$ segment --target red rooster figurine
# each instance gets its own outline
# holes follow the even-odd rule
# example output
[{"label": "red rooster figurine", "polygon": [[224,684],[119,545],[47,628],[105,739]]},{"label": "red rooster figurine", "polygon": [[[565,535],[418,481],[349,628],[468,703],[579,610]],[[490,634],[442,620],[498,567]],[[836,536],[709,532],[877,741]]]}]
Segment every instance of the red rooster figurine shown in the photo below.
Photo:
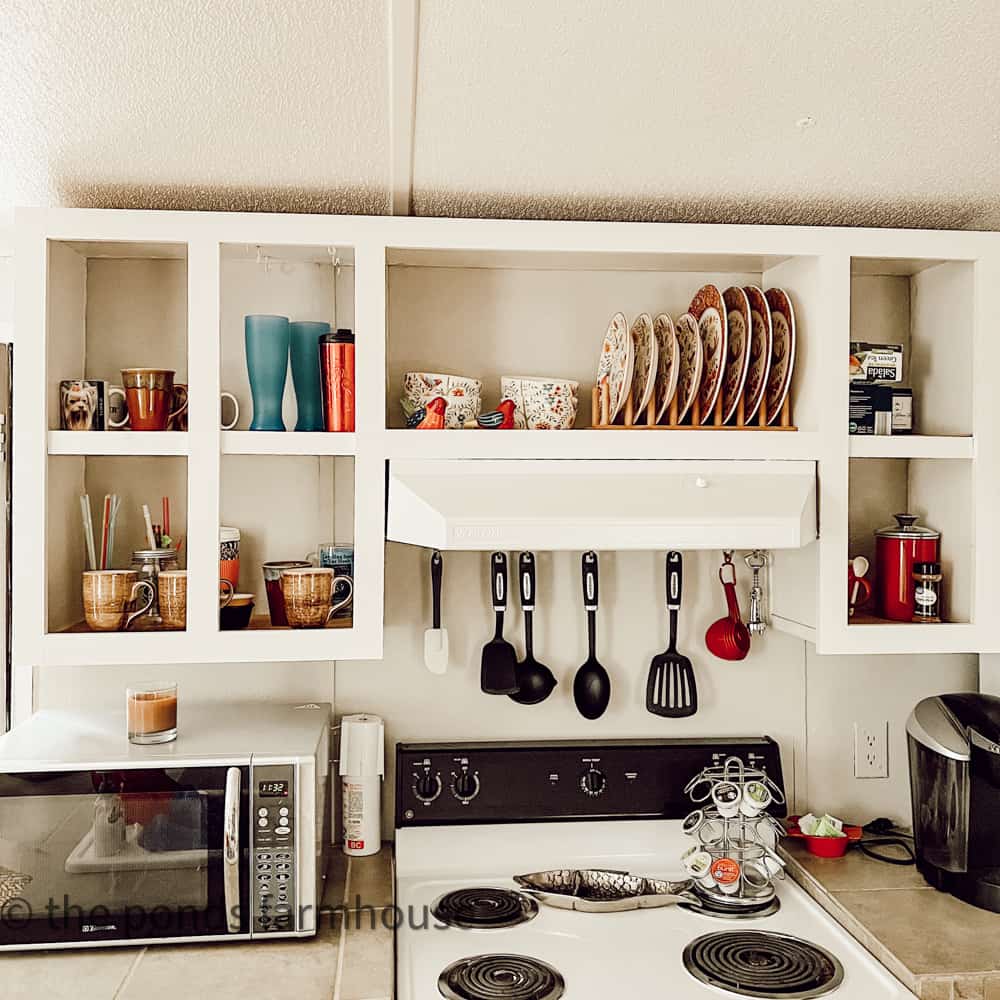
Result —
[{"label": "red rooster figurine", "polygon": [[505,398],[499,405],[497,410],[480,416],[476,418],[476,423],[480,429],[512,429],[515,425],[514,419],[515,401]]},{"label": "red rooster figurine", "polygon": [[443,429],[445,424],[445,412],[447,408],[447,400],[442,397],[435,397],[427,403],[425,415],[416,425],[416,429]]}]

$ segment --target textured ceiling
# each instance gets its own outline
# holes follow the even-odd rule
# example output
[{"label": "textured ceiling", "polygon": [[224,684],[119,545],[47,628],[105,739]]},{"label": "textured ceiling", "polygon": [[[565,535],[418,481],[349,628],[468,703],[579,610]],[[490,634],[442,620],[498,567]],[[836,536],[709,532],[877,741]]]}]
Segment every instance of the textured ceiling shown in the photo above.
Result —
[{"label": "textured ceiling", "polygon": [[[1000,228],[1000,6],[993,2],[814,0],[606,1],[588,4],[576,0],[421,0],[413,170],[413,208],[416,214],[779,222]],[[389,0],[212,0],[6,0],[0,28],[0,212],[11,203],[275,210],[385,212],[389,180]]]}]

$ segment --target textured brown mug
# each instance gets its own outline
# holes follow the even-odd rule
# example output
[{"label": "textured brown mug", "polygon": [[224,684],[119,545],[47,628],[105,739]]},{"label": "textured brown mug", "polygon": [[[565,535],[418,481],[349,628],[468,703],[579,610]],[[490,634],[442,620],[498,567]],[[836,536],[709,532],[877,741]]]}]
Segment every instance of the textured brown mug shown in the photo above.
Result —
[{"label": "textured brown mug", "polygon": [[[187,593],[187,570],[170,570],[161,572],[158,577],[160,613],[165,626],[170,629],[186,629]],[[220,609],[225,607],[231,602],[233,595],[233,585],[227,580],[220,579]]]},{"label": "textured brown mug", "polygon": [[[309,567],[286,569],[281,572],[281,586],[288,624],[293,628],[324,628],[337,611],[351,600],[353,592],[353,584],[350,577],[336,575],[334,569]],[[346,594],[335,602],[334,593],[337,588],[346,583]]]},{"label": "textured brown mug", "polygon": [[[147,581],[137,581],[137,572],[129,570],[102,570],[98,571],[85,571],[82,575],[82,590],[85,619],[91,629],[97,631],[122,631],[127,629],[135,620],[149,611],[155,598],[154,587]],[[129,607],[134,607],[140,594],[145,594],[145,604],[129,612]]]}]

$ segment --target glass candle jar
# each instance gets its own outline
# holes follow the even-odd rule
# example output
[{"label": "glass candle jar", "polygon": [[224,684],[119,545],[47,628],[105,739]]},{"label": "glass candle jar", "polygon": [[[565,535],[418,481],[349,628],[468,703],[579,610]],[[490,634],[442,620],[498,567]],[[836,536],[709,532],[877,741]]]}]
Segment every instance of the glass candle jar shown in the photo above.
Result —
[{"label": "glass candle jar", "polygon": [[177,697],[178,687],[176,682],[159,682],[126,688],[127,731],[129,742],[140,745],[160,744],[172,741],[177,738]]}]

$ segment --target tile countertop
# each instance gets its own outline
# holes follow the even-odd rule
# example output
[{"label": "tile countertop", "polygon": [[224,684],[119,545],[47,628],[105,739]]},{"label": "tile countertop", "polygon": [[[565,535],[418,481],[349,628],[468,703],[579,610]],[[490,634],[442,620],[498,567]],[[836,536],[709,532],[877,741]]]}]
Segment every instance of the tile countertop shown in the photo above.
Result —
[{"label": "tile countertop", "polygon": [[914,866],[897,866],[875,861],[854,848],[843,859],[822,859],[810,855],[803,844],[786,839],[782,846],[789,863],[789,874],[921,1000],[1000,1000],[1000,915],[976,908],[929,886]]},{"label": "tile countertop", "polygon": [[316,937],[278,943],[204,944],[14,953],[0,954],[0,978],[5,996],[45,995],[48,1000],[176,1000],[179,980],[194,988],[194,995],[234,1000],[258,995],[262,981],[281,982],[281,995],[301,1000],[391,1000],[394,982],[394,954],[391,909],[393,900],[392,845],[386,843],[377,856],[347,859],[335,846],[324,894],[321,928]]}]

